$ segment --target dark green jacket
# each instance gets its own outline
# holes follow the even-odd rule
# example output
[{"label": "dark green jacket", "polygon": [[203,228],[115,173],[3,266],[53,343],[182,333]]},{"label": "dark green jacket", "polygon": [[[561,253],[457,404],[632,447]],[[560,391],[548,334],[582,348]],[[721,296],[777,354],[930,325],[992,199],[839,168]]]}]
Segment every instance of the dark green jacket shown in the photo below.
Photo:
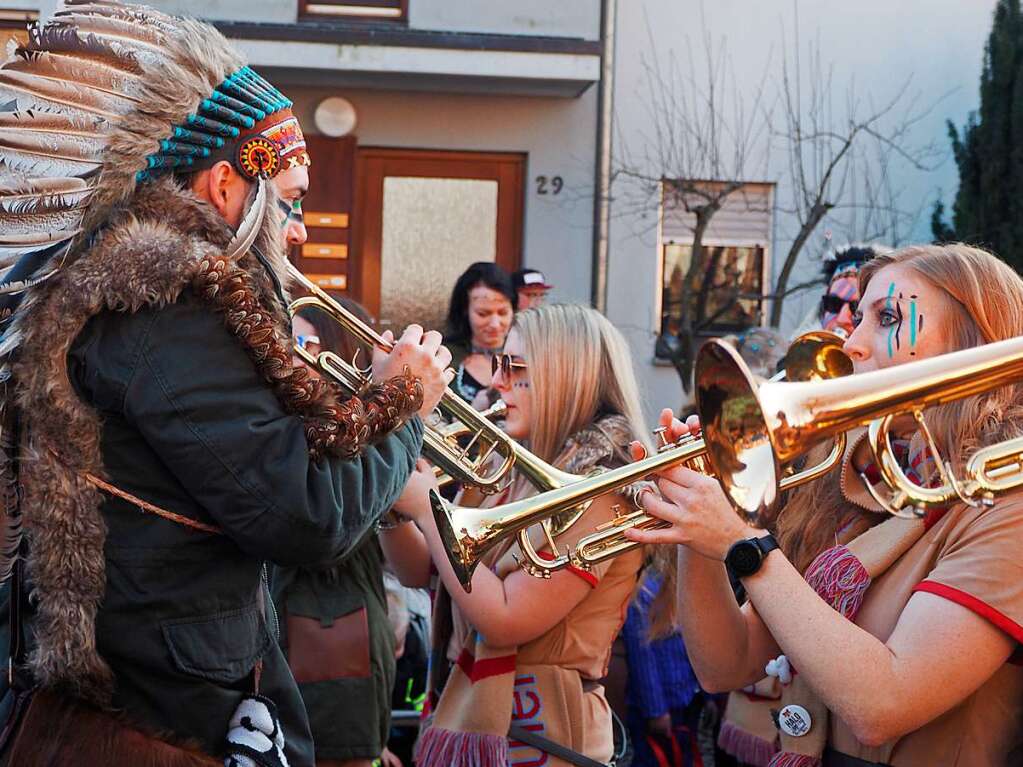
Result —
[{"label": "dark green jacket", "polygon": [[387,744],[396,667],[394,630],[389,620],[387,598],[383,578],[383,557],[376,534],[369,534],[351,553],[333,566],[317,568],[275,568],[272,573],[272,590],[281,626],[281,647],[287,655],[306,705],[318,760],[376,759]]},{"label": "dark green jacket", "polygon": [[106,542],[106,592],[97,620],[97,648],[116,674],[115,705],[156,728],[199,741],[210,753],[221,754],[228,722],[242,694],[252,689],[256,661],[263,660],[260,691],[278,704],[292,767],[312,765],[312,746],[304,706],[276,641],[276,622],[264,582],[264,564],[301,565],[332,560],[353,546],[399,495],[419,454],[423,429],[417,418],[352,462],[309,459],[301,420],[285,413],[247,355],[216,314],[187,292],[172,306],[129,313],[106,312],[95,317],[78,337],[68,356],[69,374],[82,399],[103,414],[102,454],[112,484],[164,509],[222,528],[223,535],[202,532],[143,512],[124,500],[110,498],[102,508],[109,530]]}]

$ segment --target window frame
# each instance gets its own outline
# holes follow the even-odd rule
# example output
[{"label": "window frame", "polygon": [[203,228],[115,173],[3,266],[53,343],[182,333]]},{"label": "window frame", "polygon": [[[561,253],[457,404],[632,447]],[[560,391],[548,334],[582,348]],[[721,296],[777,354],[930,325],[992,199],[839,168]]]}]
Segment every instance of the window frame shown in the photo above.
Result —
[{"label": "window frame", "polygon": [[[761,296],[755,324],[748,326],[764,325],[768,316],[771,287],[774,230],[777,222],[773,213],[776,188],[775,182],[747,182],[752,186],[763,186],[766,195],[767,209],[772,210],[768,237],[764,240],[754,238],[705,236],[701,242],[704,248],[723,247],[752,248],[760,247],[764,250],[761,272]],[[661,183],[661,191],[657,227],[657,264],[655,314],[656,334],[659,338],[664,335],[666,247],[674,245],[692,246],[692,237],[665,236],[665,187],[676,182],[666,178]],[[714,324],[699,331],[699,336],[712,337],[742,331],[736,326]],[[655,359],[660,360],[668,359],[655,351]]]},{"label": "window frame", "polygon": [[[298,21],[359,23],[374,23],[407,25],[409,0],[298,0]],[[327,13],[308,10],[311,6],[362,7],[368,9],[377,8],[398,10],[398,15],[394,16],[353,13]]]}]

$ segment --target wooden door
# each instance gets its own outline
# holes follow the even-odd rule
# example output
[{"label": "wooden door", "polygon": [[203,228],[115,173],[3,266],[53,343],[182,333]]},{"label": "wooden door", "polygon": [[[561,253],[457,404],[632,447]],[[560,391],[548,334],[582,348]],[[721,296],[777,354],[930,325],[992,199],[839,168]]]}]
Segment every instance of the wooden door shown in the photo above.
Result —
[{"label": "wooden door", "polygon": [[380,327],[398,330],[410,321],[441,329],[454,279],[474,261],[492,260],[511,272],[521,263],[525,156],[521,154],[434,151],[401,149],[359,148],[356,163],[357,187],[354,259],[350,260],[349,281],[351,294],[379,318]]},{"label": "wooden door", "polygon": [[292,249],[291,257],[301,271],[322,288],[340,295],[350,295],[351,232],[355,169],[356,137],[331,138],[319,136],[307,136],[306,140],[312,163],[310,167],[310,188],[303,202],[304,220],[308,236],[307,242]]}]

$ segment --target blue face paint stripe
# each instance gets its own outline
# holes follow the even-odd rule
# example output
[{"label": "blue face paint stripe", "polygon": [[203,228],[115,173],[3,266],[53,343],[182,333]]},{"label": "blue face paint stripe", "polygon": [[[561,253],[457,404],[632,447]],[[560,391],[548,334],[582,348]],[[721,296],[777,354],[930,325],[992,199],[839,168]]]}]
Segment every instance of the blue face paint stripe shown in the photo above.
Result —
[{"label": "blue face paint stripe", "polygon": [[911,347],[915,347],[917,335],[917,312],[916,301],[912,300],[910,307],[910,341]]},{"label": "blue face paint stripe", "polygon": [[[890,327],[887,342],[888,357],[890,358],[894,357],[893,342],[896,330],[894,325]],[[893,282],[890,284],[885,306],[887,311],[891,311],[892,307],[892,300],[894,295],[895,283]]]}]

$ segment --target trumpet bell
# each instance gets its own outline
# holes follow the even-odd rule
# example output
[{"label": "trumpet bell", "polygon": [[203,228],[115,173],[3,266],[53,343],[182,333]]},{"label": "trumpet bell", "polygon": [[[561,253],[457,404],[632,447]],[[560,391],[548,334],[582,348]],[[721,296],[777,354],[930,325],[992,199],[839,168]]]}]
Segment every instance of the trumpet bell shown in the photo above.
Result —
[{"label": "trumpet bell", "polygon": [[774,504],[777,498],[781,471],[772,437],[757,396],[759,384],[737,351],[729,344],[713,339],[704,344],[699,351],[695,369],[695,394],[703,435],[711,462],[726,492],[737,509],[753,522]]}]

